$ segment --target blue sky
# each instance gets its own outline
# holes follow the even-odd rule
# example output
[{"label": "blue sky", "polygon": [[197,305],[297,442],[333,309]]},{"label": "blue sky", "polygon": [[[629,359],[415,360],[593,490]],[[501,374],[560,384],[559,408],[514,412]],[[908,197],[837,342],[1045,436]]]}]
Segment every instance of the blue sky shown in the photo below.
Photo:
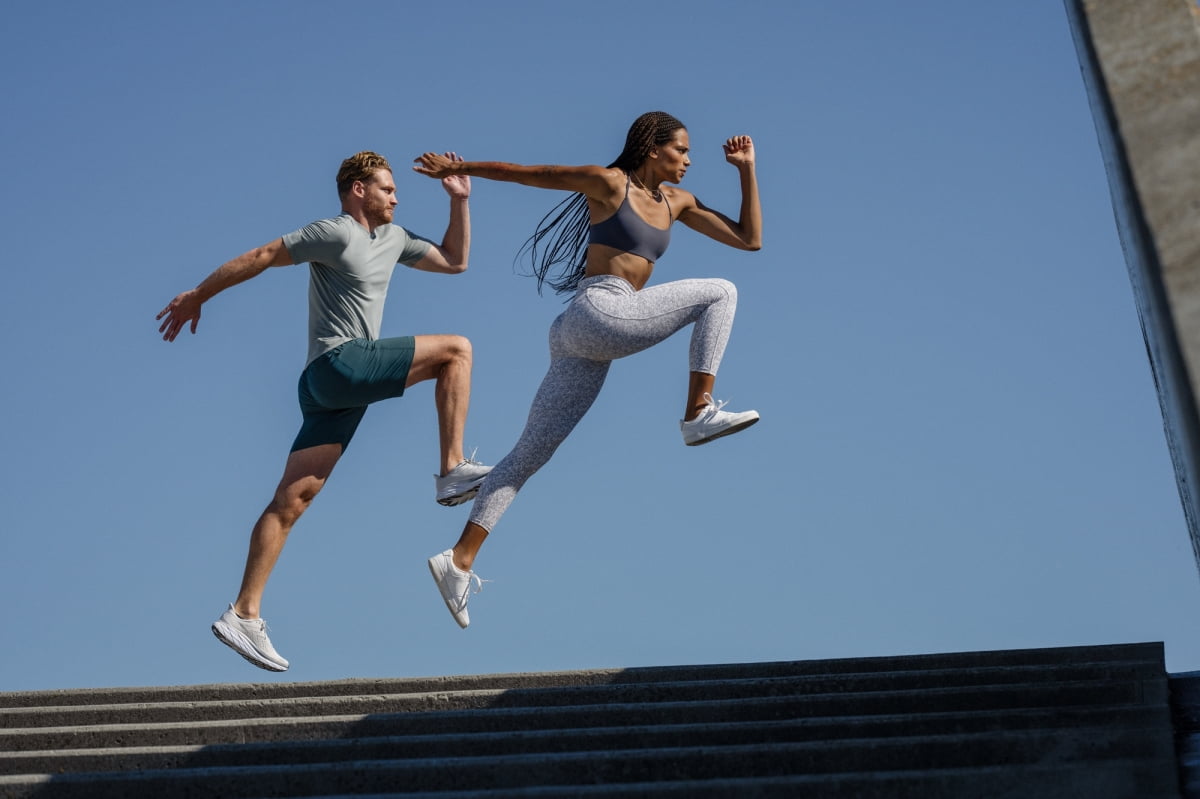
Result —
[{"label": "blue sky", "polygon": [[[0,602],[5,606],[0,690],[407,676],[842,657],[1164,640],[1170,671],[1200,669],[1200,591],[1083,85],[1061,3],[718,3],[518,2],[356,3],[353,18],[330,3],[22,3],[0,29],[0,71],[7,121],[0,132],[10,289],[0,294],[0,333],[9,344],[0,433]],[[433,503],[436,437],[430,384],[372,409],[322,495],[296,528],[268,588],[263,613],[291,670],[280,677],[253,668],[218,643],[207,628],[237,592],[250,527],[273,491],[299,420],[294,388],[306,352],[306,268],[275,269],[209,302],[197,335],[162,343],[153,317],[169,299],[236,254],[338,210],[332,179],[341,159],[362,148],[385,152],[397,168],[400,224],[438,238],[449,206],[439,185],[405,169],[425,149],[528,163],[609,163],[635,115],[661,107],[689,125],[693,164],[683,185],[711,206],[735,213],[738,183],[719,146],[734,133],[755,137],[766,230],[762,252],[736,253],[680,227],[653,280],[723,275],[739,285],[739,313],[715,394],[764,417],[754,429],[703,448],[684,448],[678,430],[686,377],[686,334],[615,365],[602,397],[549,465],[529,483],[484,547],[475,569],[491,581],[472,603],[470,629],[456,627],[429,578],[424,559],[454,542],[468,512]],[[455,332],[471,337],[477,354],[467,446],[492,463],[514,443],[547,360],[545,332],[562,305],[514,270],[513,255],[558,194],[475,180],[472,268],[460,277],[396,270],[383,334]]]}]

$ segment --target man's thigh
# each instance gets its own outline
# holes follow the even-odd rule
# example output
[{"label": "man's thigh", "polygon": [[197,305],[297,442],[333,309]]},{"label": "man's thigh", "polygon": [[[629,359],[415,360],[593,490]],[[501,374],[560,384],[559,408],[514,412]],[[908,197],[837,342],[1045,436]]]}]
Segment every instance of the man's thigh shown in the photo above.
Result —
[{"label": "man's thigh", "polygon": [[407,386],[408,376],[415,357],[416,337],[408,336],[368,341],[361,339],[351,340],[314,362],[307,368],[301,386],[301,410],[333,410],[366,406],[383,399],[401,396]]},{"label": "man's thigh", "polygon": [[288,456],[283,474],[276,493],[287,497],[293,496],[309,500],[321,490],[344,450],[343,445],[334,443],[317,445],[293,451]]},{"label": "man's thigh", "polygon": [[423,381],[436,378],[447,363],[456,358],[465,356],[469,360],[471,353],[470,341],[461,335],[448,334],[446,335],[422,335],[414,337],[414,348],[412,365],[409,370],[406,386],[410,386]]}]

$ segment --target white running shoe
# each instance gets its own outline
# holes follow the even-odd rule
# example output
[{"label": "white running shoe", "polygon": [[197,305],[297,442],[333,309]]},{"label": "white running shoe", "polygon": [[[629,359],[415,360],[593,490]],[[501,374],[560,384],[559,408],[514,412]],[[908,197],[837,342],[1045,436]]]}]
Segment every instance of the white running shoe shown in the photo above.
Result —
[{"label": "white running shoe", "polygon": [[216,637],[255,666],[266,670],[278,672],[286,671],[290,663],[276,652],[266,632],[266,622],[262,619],[243,619],[236,614],[232,604],[228,608],[211,627]]},{"label": "white running shoe", "polygon": [[455,506],[471,500],[476,496],[485,477],[493,469],[467,457],[446,474],[441,476],[435,475],[436,501],[443,506]]},{"label": "white running shoe", "polygon": [[453,550],[447,550],[428,559],[428,566],[444,601],[459,626],[465,629],[470,624],[467,605],[473,582],[475,586],[474,593],[479,593],[482,589],[483,580],[472,571],[463,571],[453,563]]},{"label": "white running shoe", "polygon": [[691,421],[681,420],[680,425],[685,445],[690,446],[705,444],[718,438],[738,432],[758,422],[760,417],[757,411],[733,412],[722,411],[726,401],[714,401],[710,394],[706,393],[702,396],[707,404],[697,417]]}]

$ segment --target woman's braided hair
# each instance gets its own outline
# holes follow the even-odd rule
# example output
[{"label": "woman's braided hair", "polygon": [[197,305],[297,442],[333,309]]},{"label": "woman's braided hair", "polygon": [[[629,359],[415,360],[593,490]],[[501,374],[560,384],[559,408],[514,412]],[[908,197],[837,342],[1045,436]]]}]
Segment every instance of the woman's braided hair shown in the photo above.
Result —
[{"label": "woman's braided hair", "polygon": [[[590,219],[585,194],[574,193],[558,204],[547,213],[518,253],[518,258],[528,251],[539,294],[547,281],[557,294],[573,292],[583,278],[586,267],[586,252]],[[639,116],[630,127],[623,150],[609,168],[618,168],[628,173],[637,169],[645,162],[653,148],[670,142],[676,131],[686,128],[678,119],[662,111],[650,111]],[[555,266],[559,266],[555,275],[549,275]]]}]

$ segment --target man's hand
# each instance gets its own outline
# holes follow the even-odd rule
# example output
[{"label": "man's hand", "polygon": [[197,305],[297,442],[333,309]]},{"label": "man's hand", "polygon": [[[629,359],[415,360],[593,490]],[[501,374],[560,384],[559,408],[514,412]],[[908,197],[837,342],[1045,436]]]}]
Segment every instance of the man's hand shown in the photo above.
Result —
[{"label": "man's hand", "polygon": [[220,266],[195,288],[179,294],[157,315],[156,320],[165,319],[159,329],[165,341],[174,341],[185,325],[190,322],[191,332],[195,334],[201,315],[201,305],[225,289],[258,275],[269,267],[290,265],[294,262],[281,237],[262,246],[255,248]]},{"label": "man's hand", "polygon": [[728,138],[723,146],[726,160],[731,164],[738,167],[747,166],[753,166],[755,162],[755,156],[753,143],[751,137],[747,135],[741,135]]},{"label": "man's hand", "polygon": [[471,186],[470,176],[452,171],[451,165],[455,162],[461,162],[465,160],[453,152],[448,152],[442,155],[430,152],[426,152],[414,160],[413,170],[430,177],[441,179],[443,187],[452,198],[465,199],[469,197]]},{"label": "man's hand", "polygon": [[196,290],[192,289],[181,293],[175,298],[156,316],[156,320],[164,320],[158,331],[163,334],[163,341],[173,342],[185,325],[190,322],[190,332],[195,334],[201,315],[201,301]]},{"label": "man's hand", "polygon": [[[469,197],[471,190],[471,183],[469,175],[458,173],[444,175],[441,180],[443,188],[452,199],[465,199]],[[449,161],[458,162],[465,160],[453,152],[447,152],[443,157]]]}]

